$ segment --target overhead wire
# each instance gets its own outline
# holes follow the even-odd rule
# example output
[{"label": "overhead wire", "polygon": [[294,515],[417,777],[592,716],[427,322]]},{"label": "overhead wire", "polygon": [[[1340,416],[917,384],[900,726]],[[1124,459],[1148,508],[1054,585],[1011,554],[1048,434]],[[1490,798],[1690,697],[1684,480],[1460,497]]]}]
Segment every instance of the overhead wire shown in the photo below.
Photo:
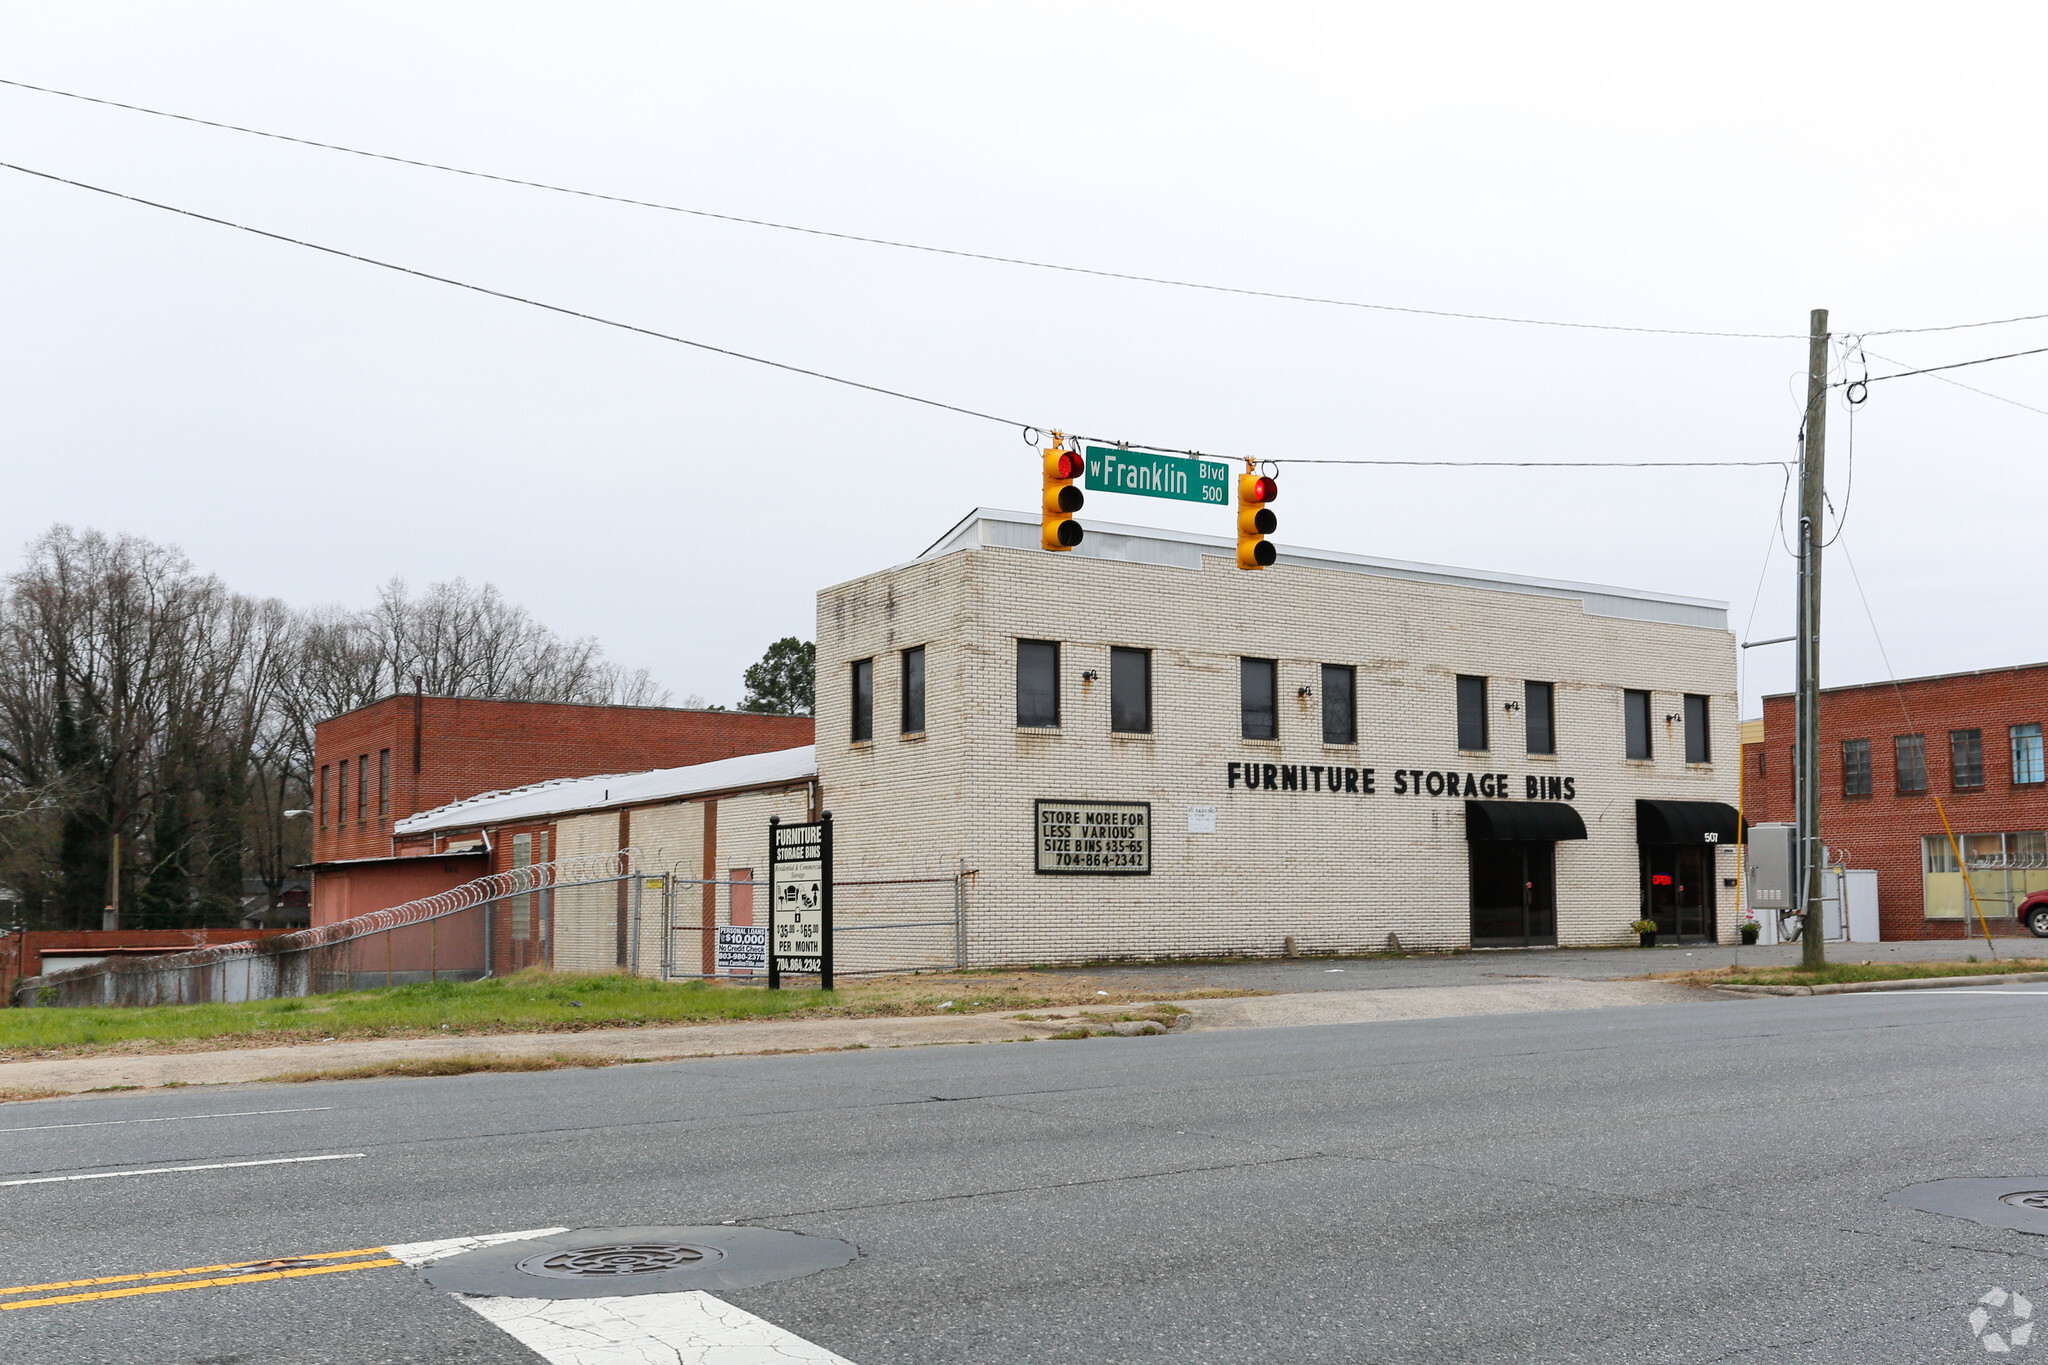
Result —
[{"label": "overhead wire", "polygon": [[578,188],[297,136],[0,77],[0,85],[286,143],[552,193],[828,239],[983,262],[1244,297],[1437,318],[1594,331],[1729,339],[1800,340],[1804,334],[1732,331],[1561,320],[1390,304],[1228,285],[1016,257],[800,225]]},{"label": "overhead wire", "polygon": [[1,160],[1,168],[256,236],[507,301],[807,377],[1030,431],[1034,424],[911,393],[690,338],[450,277],[187,209]]},{"label": "overhead wire", "polygon": [[[1965,383],[1943,374],[1934,374],[1933,378],[1940,382],[2013,406],[2048,417],[2048,408],[2039,407]],[[1905,365],[1909,363],[1868,350],[1867,355],[1890,364]]]},{"label": "overhead wire", "polygon": [[1973,359],[1873,376],[1854,382],[1866,385],[1893,379],[1938,373],[1944,371],[2035,355],[2048,354],[2048,347],[2041,347]]}]

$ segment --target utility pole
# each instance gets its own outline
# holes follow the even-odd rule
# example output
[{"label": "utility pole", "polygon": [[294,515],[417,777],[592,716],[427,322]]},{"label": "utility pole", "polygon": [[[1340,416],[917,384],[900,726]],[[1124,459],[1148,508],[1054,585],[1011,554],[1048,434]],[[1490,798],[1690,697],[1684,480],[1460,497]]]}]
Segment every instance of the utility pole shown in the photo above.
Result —
[{"label": "utility pole", "polygon": [[1796,818],[1802,858],[1802,966],[1814,972],[1826,966],[1822,904],[1826,855],[1820,828],[1820,744],[1819,699],[1821,590],[1821,551],[1828,360],[1828,311],[1815,308],[1810,319],[1808,390],[1800,469],[1799,567],[1797,629]]}]

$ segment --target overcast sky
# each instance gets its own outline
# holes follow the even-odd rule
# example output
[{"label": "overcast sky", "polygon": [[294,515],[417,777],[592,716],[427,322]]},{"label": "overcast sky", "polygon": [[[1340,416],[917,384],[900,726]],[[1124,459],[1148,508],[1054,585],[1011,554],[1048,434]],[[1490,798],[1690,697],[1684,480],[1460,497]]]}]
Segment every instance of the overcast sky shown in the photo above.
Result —
[{"label": "overcast sky", "polygon": [[[697,208],[982,252],[1404,306],[1643,326],[1799,334],[1820,305],[1849,333],[2046,313],[2041,73],[2048,12],[2031,5],[971,5],[65,4],[0,2],[0,77],[397,154]],[[0,565],[54,520],[170,540],[244,592],[361,605],[388,578],[490,580],[545,619],[685,694],[736,702],[741,671],[778,635],[812,636],[817,589],[912,557],[973,506],[1034,507],[1037,463],[1017,430],[783,374],[0,171]],[[1273,458],[1735,460],[1794,456],[1806,343],[1536,328],[1232,297],[892,250],[495,185],[0,87],[0,159],[500,289],[1033,423],[1147,443]],[[1791,566],[1771,544],[1782,484],[1775,470],[1598,471],[1288,468],[1282,463],[1281,542],[1722,598],[1753,639],[1790,630]],[[1847,414],[1830,413],[1830,493],[1897,670],[1906,675],[2048,659],[2048,615],[2039,608],[2048,416],[1925,377],[1875,385],[1855,421],[1853,500]],[[1830,552],[1823,676],[1832,684],[1885,676],[1845,562]],[[1868,339],[1868,349],[1916,366],[2048,345],[2048,322]],[[1228,534],[1227,513],[1095,494],[1084,516]],[[2048,355],[1960,370],[1954,379],[2048,410]],[[1789,649],[1752,650],[1744,706],[1790,685]]]}]

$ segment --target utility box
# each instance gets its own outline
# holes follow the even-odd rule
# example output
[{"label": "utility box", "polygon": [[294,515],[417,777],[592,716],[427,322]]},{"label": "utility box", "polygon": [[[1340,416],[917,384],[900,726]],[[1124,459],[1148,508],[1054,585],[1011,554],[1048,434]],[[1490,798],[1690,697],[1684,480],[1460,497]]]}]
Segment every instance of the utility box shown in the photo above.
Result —
[{"label": "utility box", "polygon": [[1877,942],[1881,939],[1878,906],[1878,875],[1876,871],[1864,869],[1844,869],[1841,874],[1843,883],[1842,896],[1846,913],[1847,939],[1853,942]]},{"label": "utility box", "polygon": [[1768,942],[1775,942],[1779,913],[1795,909],[1798,875],[1795,827],[1787,822],[1752,825],[1747,833],[1745,907],[1761,926]]}]

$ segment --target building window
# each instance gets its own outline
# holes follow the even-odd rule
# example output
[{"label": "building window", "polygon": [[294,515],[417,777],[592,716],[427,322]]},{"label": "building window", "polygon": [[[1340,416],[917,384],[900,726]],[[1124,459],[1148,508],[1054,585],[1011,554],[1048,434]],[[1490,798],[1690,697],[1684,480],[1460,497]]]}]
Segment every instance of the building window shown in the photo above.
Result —
[{"label": "building window", "polygon": [[1551,682],[1525,682],[1524,704],[1526,749],[1529,754],[1554,755],[1556,751],[1554,729],[1554,690]]},{"label": "building window", "polygon": [[338,777],[336,807],[336,826],[338,830],[345,826],[348,815],[350,760],[341,760],[338,766]]},{"label": "building window", "polygon": [[1849,739],[1842,742],[1843,784],[1843,797],[1865,797],[1872,794],[1872,783],[1870,741],[1866,739]]},{"label": "building window", "polygon": [[1968,729],[1950,731],[1952,774],[1952,786],[1958,790],[1982,788],[1983,784],[1982,738],[1980,729]]},{"label": "building window", "polygon": [[1924,737],[1918,734],[1895,736],[1894,742],[1897,791],[1903,794],[1921,793],[1927,791],[1927,776]]},{"label": "building window", "polygon": [[1759,779],[1765,778],[1766,773],[1766,751],[1760,746],[1756,752],[1756,772]]},{"label": "building window", "polygon": [[1126,733],[1149,734],[1152,730],[1150,707],[1150,650],[1117,647],[1111,649],[1111,731]]},{"label": "building window", "polygon": [[359,757],[357,770],[356,817],[359,823],[366,821],[368,814],[368,789],[369,755],[365,753]]},{"label": "building window", "polygon": [[382,749],[379,756],[378,811],[380,818],[388,816],[390,812],[390,795],[391,753],[390,749]]},{"label": "building window", "polygon": [[1648,760],[1652,759],[1651,736],[1651,695],[1648,691],[1624,690],[1625,756],[1631,760]]},{"label": "building window", "polygon": [[318,801],[320,826],[324,829],[328,824],[329,784],[330,786],[330,765],[322,765],[320,771]]},{"label": "building window", "polygon": [[1684,700],[1685,746],[1687,763],[1702,764],[1711,762],[1710,732],[1708,696],[1687,693]]},{"label": "building window", "polygon": [[2038,784],[2048,779],[2048,771],[2044,771],[2044,762],[2042,728],[2038,723],[2010,727],[2013,770],[2013,783],[2018,784]]},{"label": "building window", "polygon": [[1241,658],[1241,733],[1245,740],[1273,740],[1277,738],[1277,661],[1270,659]]},{"label": "building window", "polygon": [[1352,666],[1323,664],[1321,669],[1323,742],[1327,745],[1354,745],[1357,741],[1355,694],[1355,670]]},{"label": "building window", "polygon": [[1457,746],[1460,750],[1483,751],[1488,749],[1487,678],[1460,674],[1457,678]]},{"label": "building window", "polygon": [[1017,658],[1017,724],[1021,727],[1053,728],[1060,725],[1059,664],[1059,645],[1055,642],[1023,640],[1019,639]]},{"label": "building window", "polygon": [[926,728],[925,707],[925,648],[921,646],[902,651],[902,677],[901,732],[905,735],[922,733]]},{"label": "building window", "polygon": [[873,659],[861,659],[852,664],[852,686],[851,743],[871,742],[873,735]]}]

